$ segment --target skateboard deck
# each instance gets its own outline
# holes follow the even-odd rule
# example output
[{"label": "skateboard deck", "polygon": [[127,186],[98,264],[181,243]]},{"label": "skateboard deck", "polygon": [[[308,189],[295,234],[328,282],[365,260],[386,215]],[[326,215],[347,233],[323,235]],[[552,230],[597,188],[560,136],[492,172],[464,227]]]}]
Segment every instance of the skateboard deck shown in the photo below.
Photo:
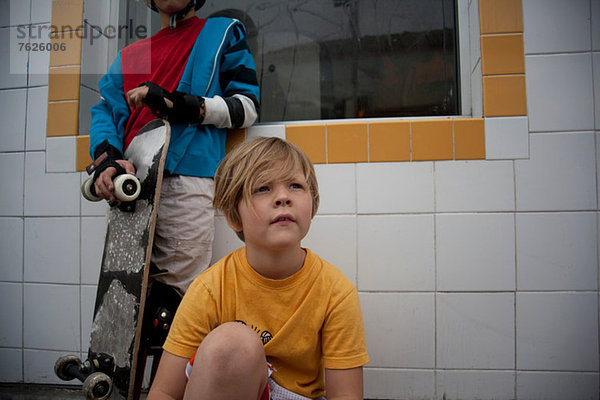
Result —
[{"label": "skateboard deck", "polygon": [[[106,215],[107,224],[105,242],[98,285],[89,345],[88,360],[84,363],[71,359],[56,362],[55,370],[58,376],[65,375],[82,380],[86,396],[91,399],[104,399],[110,397],[120,399],[134,399],[138,360],[150,261],[158,205],[166,156],[170,137],[170,128],[165,120],[154,120],[145,125],[131,142],[124,155],[136,167],[136,176],[140,183],[140,190],[136,200],[129,204],[110,207]],[[85,373],[81,376],[66,371],[75,364]]]}]

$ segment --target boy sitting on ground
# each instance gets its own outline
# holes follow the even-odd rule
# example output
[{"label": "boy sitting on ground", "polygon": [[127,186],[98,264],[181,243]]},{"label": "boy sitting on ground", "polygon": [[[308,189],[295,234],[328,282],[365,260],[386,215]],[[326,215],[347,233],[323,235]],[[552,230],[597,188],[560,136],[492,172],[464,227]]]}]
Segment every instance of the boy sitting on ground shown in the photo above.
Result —
[{"label": "boy sitting on ground", "polygon": [[330,399],[363,399],[363,367],[369,360],[364,335],[363,323],[357,290],[340,271],[307,249],[301,247],[301,241],[307,233],[319,203],[318,187],[313,166],[307,156],[293,144],[277,138],[259,138],[238,145],[225,158],[216,172],[214,206],[223,212],[229,225],[245,243],[245,247],[231,253],[196,278],[183,299],[164,347],[164,354],[147,400],[170,399],[313,399],[326,397]]}]

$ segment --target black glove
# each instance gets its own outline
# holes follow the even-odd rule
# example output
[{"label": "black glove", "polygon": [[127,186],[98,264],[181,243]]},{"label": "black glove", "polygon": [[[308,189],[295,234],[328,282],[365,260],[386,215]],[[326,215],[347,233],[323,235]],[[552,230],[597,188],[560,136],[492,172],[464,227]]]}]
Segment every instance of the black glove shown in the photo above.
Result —
[{"label": "black glove", "polygon": [[[139,86],[148,86],[148,92],[143,101],[151,110],[154,115],[160,118],[168,117],[169,122],[178,124],[198,124],[202,122],[204,113],[203,111],[201,117],[201,110],[205,109],[205,103],[203,97],[192,95],[177,91],[170,92],[158,85],[150,81],[147,81]],[[168,107],[165,101],[165,98],[170,100],[173,104],[172,108]]]},{"label": "black glove", "polygon": [[98,145],[94,152],[94,162],[86,168],[88,174],[94,173],[93,182],[95,182],[101,173],[109,167],[115,167],[118,175],[125,173],[125,169],[118,164],[116,160],[122,160],[123,158],[121,151],[109,144],[108,140],[104,140],[100,145]]}]

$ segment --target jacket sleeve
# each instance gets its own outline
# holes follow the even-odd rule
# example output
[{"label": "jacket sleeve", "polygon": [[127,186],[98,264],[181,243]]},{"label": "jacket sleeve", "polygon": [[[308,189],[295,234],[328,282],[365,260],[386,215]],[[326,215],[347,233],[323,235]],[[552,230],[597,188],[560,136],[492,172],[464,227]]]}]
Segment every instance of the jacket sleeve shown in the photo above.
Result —
[{"label": "jacket sleeve", "polygon": [[217,127],[230,128],[248,127],[257,120],[259,109],[259,87],[256,75],[256,69],[253,57],[250,51],[245,30],[242,24],[236,21],[228,33],[221,58],[219,76],[219,80],[223,93],[223,97],[217,96],[205,99],[206,114],[203,124],[215,124]]},{"label": "jacket sleeve", "polygon": [[130,114],[130,111],[125,99],[124,93],[120,52],[115,61],[109,68],[107,72],[100,80],[99,85],[101,100],[91,108],[90,150],[88,151],[93,159],[95,150],[102,142],[106,141],[117,149],[122,152],[125,127]]}]

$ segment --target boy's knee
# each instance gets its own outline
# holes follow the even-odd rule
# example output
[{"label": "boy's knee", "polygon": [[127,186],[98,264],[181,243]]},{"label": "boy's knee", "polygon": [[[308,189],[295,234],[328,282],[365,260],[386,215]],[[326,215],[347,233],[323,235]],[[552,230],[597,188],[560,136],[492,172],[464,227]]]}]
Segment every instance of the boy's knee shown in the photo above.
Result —
[{"label": "boy's knee", "polygon": [[250,328],[243,324],[235,322],[230,322],[221,325],[213,330],[203,341],[199,349],[201,356],[207,363],[227,369],[244,368],[254,367],[259,364],[264,364],[266,359],[263,346],[259,336]]}]

